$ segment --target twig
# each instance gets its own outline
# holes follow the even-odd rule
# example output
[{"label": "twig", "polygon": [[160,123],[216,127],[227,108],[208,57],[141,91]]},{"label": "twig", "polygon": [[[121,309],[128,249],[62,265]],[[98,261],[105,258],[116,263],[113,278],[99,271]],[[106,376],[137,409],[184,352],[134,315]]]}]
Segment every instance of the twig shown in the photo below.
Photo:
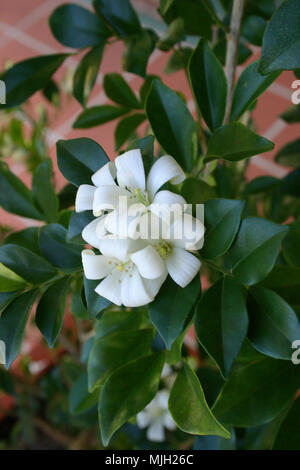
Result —
[{"label": "twig", "polygon": [[245,2],[245,0],[234,0],[231,18],[230,26],[230,30],[227,36],[227,44],[226,61],[225,70],[227,78],[228,85],[227,100],[225,116],[224,120],[224,124],[229,122],[232,105],[233,92],[235,83],[236,68],[238,59],[238,54],[239,44],[241,25],[243,13]]}]

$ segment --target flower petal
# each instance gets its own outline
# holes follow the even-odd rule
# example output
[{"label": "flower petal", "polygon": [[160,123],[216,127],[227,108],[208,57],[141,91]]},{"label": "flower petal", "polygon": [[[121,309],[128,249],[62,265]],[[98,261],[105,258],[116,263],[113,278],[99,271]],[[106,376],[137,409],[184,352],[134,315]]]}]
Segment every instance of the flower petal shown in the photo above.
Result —
[{"label": "flower petal", "polygon": [[117,180],[119,185],[131,188],[138,188],[142,191],[146,190],[145,189],[145,174],[143,162],[141,153],[140,149],[135,149],[124,153],[116,158],[114,161],[117,169]]},{"label": "flower petal", "polygon": [[110,186],[103,186],[96,188],[94,196],[93,207],[93,212],[95,216],[100,216],[101,212],[107,210],[111,210],[117,208],[122,200],[119,198],[124,198],[125,203],[127,199],[130,196],[130,192],[124,189],[117,186]]},{"label": "flower petal", "polygon": [[196,275],[200,268],[201,264],[199,260],[195,256],[181,248],[174,247],[172,251],[166,259],[166,263],[168,271],[170,275],[175,282],[182,287],[186,287],[192,280]]},{"label": "flower petal", "polygon": [[116,170],[114,162],[109,162],[106,164],[96,172],[92,175],[91,179],[94,185],[97,187],[105,186],[110,185],[116,185],[114,178],[116,177]]},{"label": "flower petal", "polygon": [[93,208],[93,204],[94,196],[96,189],[95,187],[91,185],[83,184],[84,185],[80,185],[77,191],[75,203],[75,211],[77,212],[81,212],[87,210],[92,210]]},{"label": "flower petal", "polygon": [[122,302],[121,301],[121,284],[122,272],[115,269],[112,273],[108,276],[96,287],[95,292],[103,297],[107,299],[116,305],[121,306]]},{"label": "flower petal", "polygon": [[169,430],[175,430],[177,428],[176,424],[171,415],[169,412],[166,412],[163,417],[163,425]]},{"label": "flower petal", "polygon": [[147,180],[147,190],[151,200],[152,200],[155,194],[162,185],[169,181],[173,184],[178,184],[182,182],[185,178],[185,174],[183,170],[173,157],[166,155],[157,159],[157,160],[151,168]]},{"label": "flower petal", "polygon": [[162,285],[165,281],[168,274],[168,272],[166,268],[164,273],[161,277],[154,279],[149,279],[143,278],[143,283],[150,297],[154,299],[155,297],[158,293]]},{"label": "flower petal", "polygon": [[137,251],[144,247],[144,242],[142,245],[140,241],[130,240],[132,239],[118,238],[113,235],[109,235],[99,241],[99,249],[104,256],[116,258],[122,262],[124,262],[129,259],[129,254],[133,252]]},{"label": "flower petal", "polygon": [[104,220],[106,216],[102,216],[95,219],[91,222],[83,229],[82,233],[82,237],[85,242],[94,247],[97,248],[99,247],[99,239],[105,235],[106,231],[104,225]]},{"label": "flower petal", "polygon": [[82,250],[82,260],[85,277],[88,279],[95,280],[101,279],[105,277],[111,273],[114,266],[112,263],[112,259],[105,256],[100,255],[96,255],[92,250]]},{"label": "flower petal", "polygon": [[139,412],[136,417],[137,424],[139,428],[144,428],[148,426],[150,422],[149,415],[147,412],[147,411],[142,410],[144,411]]},{"label": "flower petal", "polygon": [[137,307],[141,306],[146,305],[153,300],[149,295],[144,285],[141,277],[139,273],[137,268],[134,266],[130,271],[123,276],[121,283],[121,294],[122,304],[127,307]]},{"label": "flower petal", "polygon": [[159,442],[163,442],[165,438],[163,426],[161,420],[157,420],[148,428],[147,433],[147,438],[151,441]]},{"label": "flower petal", "polygon": [[154,197],[152,203],[155,204],[167,204],[168,206],[179,205],[183,207],[186,202],[184,198],[180,195],[167,190],[163,190],[158,192],[157,192]]},{"label": "flower petal", "polygon": [[174,246],[186,249],[187,250],[193,250],[200,249],[203,244],[203,239],[205,228],[201,221],[189,214],[184,213],[181,218],[180,216],[171,226],[170,229],[170,237]]},{"label": "flower petal", "polygon": [[165,271],[165,265],[162,259],[156,250],[151,246],[147,246],[141,250],[134,253],[130,256],[131,259],[137,267],[139,272],[141,276],[147,279],[155,279],[162,276]]}]

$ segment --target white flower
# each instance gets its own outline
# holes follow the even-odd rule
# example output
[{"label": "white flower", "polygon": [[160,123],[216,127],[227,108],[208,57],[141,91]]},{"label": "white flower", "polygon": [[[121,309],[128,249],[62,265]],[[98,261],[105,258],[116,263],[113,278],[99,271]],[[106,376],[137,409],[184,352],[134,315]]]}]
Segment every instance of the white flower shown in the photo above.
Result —
[{"label": "white flower", "polygon": [[169,392],[166,390],[160,390],[152,401],[148,404],[146,408],[137,415],[137,425],[141,428],[147,427],[147,438],[151,441],[161,442],[165,440],[165,433],[164,428],[171,430],[176,430],[176,425],[168,409],[168,404]]},{"label": "white flower", "polygon": [[[84,250],[82,253],[82,258],[84,273],[87,279],[97,280],[103,279],[95,289],[98,294],[106,298],[118,306],[123,305],[127,307],[136,307],[145,305],[153,301],[166,277],[163,264],[160,257],[153,247],[147,246],[141,241],[136,241],[128,239],[111,239],[107,238],[99,241],[99,248],[102,254],[97,256],[92,250]],[[132,257],[132,253],[138,251],[141,265],[137,266]]]}]

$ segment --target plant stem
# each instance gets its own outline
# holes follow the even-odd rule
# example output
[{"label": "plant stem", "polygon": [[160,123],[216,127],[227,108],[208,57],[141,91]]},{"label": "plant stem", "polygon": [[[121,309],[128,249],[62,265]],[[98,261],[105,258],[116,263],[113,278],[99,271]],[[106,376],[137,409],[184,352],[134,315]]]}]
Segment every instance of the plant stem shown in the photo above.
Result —
[{"label": "plant stem", "polygon": [[229,276],[233,276],[232,273],[214,263],[207,260],[200,255],[195,253],[193,253],[201,262],[205,264],[211,268],[220,272],[225,275]]},{"label": "plant stem", "polygon": [[227,78],[228,85],[227,100],[225,116],[224,120],[224,124],[229,122],[232,105],[233,94],[235,82],[236,69],[238,58],[238,54],[239,44],[241,25],[243,13],[245,2],[245,0],[234,0],[231,18],[230,26],[230,30],[227,36],[227,44],[226,61],[225,70]]}]

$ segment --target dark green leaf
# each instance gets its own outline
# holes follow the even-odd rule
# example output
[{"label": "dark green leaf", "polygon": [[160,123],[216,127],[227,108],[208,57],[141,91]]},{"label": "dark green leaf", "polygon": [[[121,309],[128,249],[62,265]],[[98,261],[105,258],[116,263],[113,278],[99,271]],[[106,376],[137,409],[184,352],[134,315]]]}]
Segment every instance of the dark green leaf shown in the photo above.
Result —
[{"label": "dark green leaf", "polygon": [[120,105],[128,108],[138,109],[142,108],[134,93],[127,83],[121,75],[117,73],[111,73],[105,75],[103,85],[106,95],[113,101]]},{"label": "dark green leaf", "polygon": [[239,368],[233,372],[229,379],[225,384],[214,406],[213,411],[216,417],[227,425],[242,427],[261,425],[270,421],[276,417],[285,407],[296,391],[300,384],[300,375],[297,367],[290,363],[269,358],[261,360]]},{"label": "dark green leaf", "polygon": [[100,395],[99,408],[99,417],[101,434],[104,446],[107,446],[113,434],[132,417],[145,408],[145,407],[154,397],[158,389],[161,372],[164,362],[164,353],[157,353],[131,362],[121,367],[111,374],[105,383]]},{"label": "dark green leaf", "polygon": [[227,81],[222,66],[205,40],[201,39],[198,44],[191,57],[189,64],[189,76],[193,91],[198,105],[204,119],[209,128],[213,131],[222,125],[225,113],[227,92]]},{"label": "dark green leaf", "polygon": [[169,25],[167,30],[164,36],[158,41],[157,46],[160,50],[167,51],[168,51],[173,48],[176,43],[181,41],[184,40],[184,21],[181,17],[174,19]]},{"label": "dark green leaf", "polygon": [[97,76],[98,74],[103,52],[103,46],[92,48],[85,56],[84,56],[77,68],[74,75],[73,84],[73,95],[79,102],[84,108],[88,101],[90,95],[96,82]]},{"label": "dark green leaf", "polygon": [[300,398],[297,398],[293,403],[284,419],[283,420],[278,433],[275,440],[272,450],[299,450],[300,448],[299,424],[300,414]]},{"label": "dark green leaf", "polygon": [[217,435],[229,439],[232,435],[220,424],[212,413],[208,406],[200,383],[196,375],[188,365],[184,363],[183,367],[178,374],[174,384],[170,393],[169,404],[169,409],[172,416],[178,427],[185,432],[198,435]]},{"label": "dark green leaf", "polygon": [[265,152],[272,150],[274,146],[272,142],[258,135],[242,124],[243,123],[234,122],[223,126],[214,132],[209,142],[207,154],[207,157],[214,158],[222,158],[229,161],[238,161]]},{"label": "dark green leaf", "polygon": [[283,165],[291,167],[300,167],[300,139],[291,142],[286,145],[279,150],[275,157],[275,161],[280,164]]},{"label": "dark green leaf", "polygon": [[300,221],[298,220],[291,224],[290,229],[282,244],[283,253],[284,257],[289,264],[293,266],[300,266]]},{"label": "dark green leaf", "polygon": [[109,30],[97,15],[77,4],[66,4],[60,6],[54,10],[49,20],[51,30],[56,39],[63,45],[74,48],[83,48],[91,46],[95,46],[104,43],[105,40],[110,34]]},{"label": "dark green leaf", "polygon": [[125,331],[136,330],[150,327],[150,323],[146,316],[144,311],[138,311],[136,310],[132,311],[120,310],[115,311],[111,311],[103,312],[100,320],[96,322],[96,331],[95,340],[106,337],[106,336],[119,331]]},{"label": "dark green leaf", "polygon": [[300,338],[300,324],[295,313],[292,309],[284,300],[271,290],[260,287],[252,287],[248,299],[249,325],[249,337],[256,349],[263,354],[279,359],[291,360],[291,346],[293,341]]},{"label": "dark green leaf", "polygon": [[121,331],[113,333],[95,341],[88,359],[88,385],[91,392],[96,388],[101,387],[105,382],[109,375],[118,368],[137,358],[149,355],[151,352],[151,345],[153,337],[153,331],[150,329],[141,330]]},{"label": "dark green leaf", "polygon": [[99,283],[99,281],[87,280],[84,276],[84,286],[88,312],[91,319],[95,318],[96,316],[106,308],[111,305],[111,302],[105,298],[96,293],[95,289]]},{"label": "dark green leaf", "polygon": [[83,230],[94,218],[92,211],[86,211],[79,213],[77,213],[74,211],[71,216],[68,228],[67,236],[66,241],[72,243],[85,244],[85,242],[82,238],[81,234]]},{"label": "dark green leaf", "polygon": [[125,48],[122,59],[123,69],[128,72],[136,74],[142,77],[145,77],[149,58],[155,47],[155,42],[157,38],[156,34],[150,30],[143,30],[142,33],[135,37],[130,39],[130,38],[125,41]]},{"label": "dark green leaf", "polygon": [[300,197],[300,168],[296,168],[296,169],[287,175],[282,181],[282,185],[281,189],[283,193],[292,196],[296,197]]},{"label": "dark green leaf", "polygon": [[66,297],[70,284],[70,278],[67,277],[60,279],[50,285],[42,296],[37,307],[35,321],[39,329],[47,341],[50,347],[53,347],[62,327]]},{"label": "dark green leaf", "polygon": [[281,183],[280,179],[269,176],[261,176],[254,179],[247,184],[244,189],[244,194],[246,195],[250,195],[264,193],[272,189]]},{"label": "dark green leaf", "polygon": [[96,11],[115,31],[120,37],[125,37],[134,34],[138,34],[141,30],[141,26],[138,17],[129,0],[116,0],[112,1],[102,0],[93,0],[93,4]]},{"label": "dark green leaf", "polygon": [[300,121],[300,105],[293,105],[280,115],[280,118],[284,120],[285,122],[290,123],[296,123]]},{"label": "dark green leaf", "polygon": [[232,431],[232,436],[230,440],[229,439],[225,439],[217,436],[199,436],[195,437],[195,439],[193,449],[196,450],[236,450],[236,447],[234,431]]},{"label": "dark green leaf", "polygon": [[109,161],[108,157],[101,146],[91,139],[85,138],[76,138],[78,139],[66,140],[59,140],[57,143],[57,153],[58,165],[60,170],[66,179],[76,186],[86,183],[86,184],[90,184],[92,174]]},{"label": "dark green leaf", "polygon": [[95,106],[85,110],[79,115],[73,124],[73,129],[82,128],[82,129],[94,127],[103,124],[112,120],[116,119],[121,116],[128,113],[129,111],[128,109],[110,105],[102,105],[100,106]]},{"label": "dark green leaf", "polygon": [[264,36],[263,45],[259,68],[261,73],[266,74],[272,71],[296,69],[299,65],[298,58],[298,52],[300,37],[300,23],[299,4],[298,0],[285,0],[275,12],[267,26]]},{"label": "dark green leaf", "polygon": [[246,285],[251,285],[261,281],[266,277],[273,267],[279,252],[281,242],[287,231],[287,227],[281,226],[267,220],[254,217],[250,217],[243,220],[235,242],[229,252],[226,259],[226,266],[230,268],[238,281]]},{"label": "dark green leaf", "polygon": [[115,133],[115,144],[116,150],[119,150],[125,143],[139,126],[143,122],[145,121],[146,117],[144,114],[135,114],[124,118],[120,120],[116,128]]},{"label": "dark green leaf", "polygon": [[97,389],[93,393],[89,393],[88,388],[87,377],[87,373],[83,372],[77,379],[73,385],[70,392],[69,399],[69,406],[71,414],[79,414],[84,412],[96,405],[98,398],[99,393]]},{"label": "dark green leaf", "polygon": [[53,222],[57,221],[58,217],[58,199],[56,195],[54,187],[52,183],[52,163],[51,159],[45,159],[36,169],[33,176],[32,185],[32,193],[34,201],[36,205],[45,215],[45,220],[49,222]]},{"label": "dark green leaf", "polygon": [[212,198],[216,197],[215,189],[207,183],[205,181],[194,178],[187,178],[183,183],[181,190],[181,194],[189,204],[193,204],[194,207],[196,207],[196,204],[201,204]]},{"label": "dark green leaf", "polygon": [[240,76],[235,87],[234,91],[231,114],[231,121],[237,121],[240,117],[255,101],[276,79],[279,76],[280,72],[274,72],[267,75],[261,75],[258,71],[258,62],[256,61],[246,67]]},{"label": "dark green leaf", "polygon": [[214,360],[217,364],[223,376],[227,379],[233,363],[241,348],[247,333],[248,323],[248,319],[246,305],[246,294],[245,289],[228,276],[220,280],[207,290],[199,302],[196,309],[195,326],[198,339],[201,344],[206,351]]},{"label": "dark green leaf", "polygon": [[264,32],[267,24],[266,20],[260,16],[253,15],[249,15],[244,19],[242,26],[241,35],[245,38],[252,44],[260,47],[262,44]]},{"label": "dark green leaf", "polygon": [[21,295],[11,302],[2,313],[0,320],[0,340],[4,341],[6,348],[6,367],[8,368],[16,358],[20,350],[26,325],[30,311],[38,293],[38,289],[33,289]]},{"label": "dark green leaf", "polygon": [[182,18],[184,21],[185,33],[191,35],[201,36],[207,39],[211,39],[212,29],[212,25],[213,21],[206,7],[202,1],[198,0],[185,0],[184,2],[181,0],[173,0],[168,7],[163,15],[166,22],[169,23],[176,18]]},{"label": "dark green leaf", "polygon": [[164,73],[166,74],[170,74],[182,69],[187,69],[188,65],[193,49],[189,48],[190,47],[186,47],[184,48],[180,48],[180,50],[174,50],[167,63],[167,64],[164,69]]},{"label": "dark green leaf", "polygon": [[209,259],[214,259],[226,253],[230,247],[235,237],[240,225],[241,216],[244,206],[244,202],[227,199],[211,199],[205,203],[204,210],[204,224],[205,228],[204,245],[201,251],[201,255]]},{"label": "dark green leaf", "polygon": [[0,292],[0,315],[4,309],[17,297],[21,294],[22,294],[22,290],[16,290],[18,291],[6,292]]},{"label": "dark green leaf", "polygon": [[39,227],[29,227],[29,228],[16,232],[12,233],[6,237],[3,243],[6,244],[13,244],[21,246],[27,248],[31,251],[35,252],[36,254],[40,255],[39,240]]},{"label": "dark green leaf", "polygon": [[6,105],[0,105],[0,108],[8,108],[17,106],[21,104],[33,95],[37,91],[43,89],[47,84],[52,76],[68,56],[68,54],[52,54],[28,59],[16,64],[9,69],[0,77],[6,84]]},{"label": "dark green leaf", "polygon": [[173,91],[157,79],[153,81],[151,89],[146,102],[146,111],[155,136],[166,152],[173,156],[185,170],[190,171],[197,152],[197,134],[195,122],[188,109],[180,97]]},{"label": "dark green leaf", "polygon": [[149,315],[152,322],[165,342],[167,349],[170,349],[175,340],[182,332],[187,324],[191,319],[194,307],[201,293],[201,284],[198,274],[191,283],[184,288],[179,287],[170,277],[166,280],[156,298],[149,306]]}]

